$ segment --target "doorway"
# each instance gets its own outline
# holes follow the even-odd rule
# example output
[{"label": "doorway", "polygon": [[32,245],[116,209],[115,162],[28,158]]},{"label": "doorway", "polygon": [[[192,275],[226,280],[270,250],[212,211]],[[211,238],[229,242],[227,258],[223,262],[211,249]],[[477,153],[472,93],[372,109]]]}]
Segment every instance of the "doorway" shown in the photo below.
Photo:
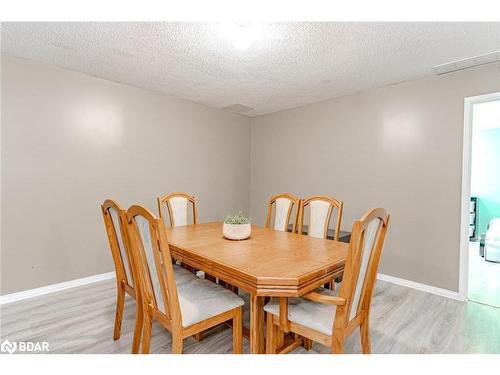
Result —
[{"label": "doorway", "polygon": [[500,308],[500,92],[465,99],[464,145],[463,166],[462,199],[461,262],[460,285],[460,294],[462,298],[472,301]]}]

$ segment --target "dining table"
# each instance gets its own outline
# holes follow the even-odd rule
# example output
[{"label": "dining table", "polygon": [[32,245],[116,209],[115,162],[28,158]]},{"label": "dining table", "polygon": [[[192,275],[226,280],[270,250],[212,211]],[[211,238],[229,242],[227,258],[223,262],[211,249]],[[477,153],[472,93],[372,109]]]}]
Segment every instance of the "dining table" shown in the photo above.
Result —
[{"label": "dining table", "polygon": [[322,286],[342,274],[349,247],[348,243],[275,230],[252,225],[251,234],[248,239],[236,241],[227,239],[223,236],[223,222],[212,222],[167,228],[167,237],[172,258],[179,261],[249,293],[250,309],[249,345],[251,354],[265,353],[264,328],[264,304],[266,297],[299,297]]}]

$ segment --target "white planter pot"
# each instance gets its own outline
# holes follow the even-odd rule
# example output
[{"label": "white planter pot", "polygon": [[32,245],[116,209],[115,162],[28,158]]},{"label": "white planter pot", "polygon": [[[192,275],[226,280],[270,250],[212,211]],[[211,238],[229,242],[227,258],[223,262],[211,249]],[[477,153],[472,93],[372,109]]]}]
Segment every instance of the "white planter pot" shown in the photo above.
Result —
[{"label": "white planter pot", "polygon": [[223,226],[223,234],[225,238],[232,240],[241,240],[249,238],[251,233],[251,224],[228,224],[224,223]]}]

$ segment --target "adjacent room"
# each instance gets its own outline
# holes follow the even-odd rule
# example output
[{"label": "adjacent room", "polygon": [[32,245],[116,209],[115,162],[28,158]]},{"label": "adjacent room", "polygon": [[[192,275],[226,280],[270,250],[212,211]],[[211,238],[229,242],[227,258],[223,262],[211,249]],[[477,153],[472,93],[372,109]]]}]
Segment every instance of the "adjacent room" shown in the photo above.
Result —
[{"label": "adjacent room", "polygon": [[231,22],[1,22],[1,214],[0,339],[2,353],[81,354],[370,354],[500,353],[500,22]]},{"label": "adjacent room", "polygon": [[469,257],[469,279],[468,298],[472,301],[500,308],[500,176],[498,172],[500,164],[500,92],[478,97],[471,104],[472,120],[471,185],[471,195],[469,221],[470,248]]}]

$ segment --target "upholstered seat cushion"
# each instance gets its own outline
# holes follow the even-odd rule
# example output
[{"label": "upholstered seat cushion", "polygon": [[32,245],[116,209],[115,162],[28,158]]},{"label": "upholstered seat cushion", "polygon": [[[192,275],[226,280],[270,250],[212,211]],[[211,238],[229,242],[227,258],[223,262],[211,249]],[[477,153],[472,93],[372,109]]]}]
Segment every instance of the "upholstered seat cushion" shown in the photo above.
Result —
[{"label": "upholstered seat cushion", "polygon": [[179,285],[192,280],[193,277],[197,276],[193,273],[184,268],[179,264],[174,264],[173,266],[175,281],[176,279],[176,285],[179,286]]},{"label": "upholstered seat cushion", "polygon": [[[210,281],[199,278],[192,273],[179,266],[175,265],[174,270],[182,318],[182,326],[186,327],[215,316],[240,306],[244,305],[244,300],[234,293]],[[165,311],[161,302],[160,310]]]},{"label": "upholstered seat cushion", "polygon": [[[305,299],[306,298],[288,298],[288,319],[292,322],[310,328],[328,335],[332,335],[333,325],[336,309],[336,305],[327,305]],[[276,316],[279,316],[279,299],[274,297],[264,308],[264,310]],[[328,295],[337,295],[333,291],[323,288],[319,288],[317,292]]]}]

